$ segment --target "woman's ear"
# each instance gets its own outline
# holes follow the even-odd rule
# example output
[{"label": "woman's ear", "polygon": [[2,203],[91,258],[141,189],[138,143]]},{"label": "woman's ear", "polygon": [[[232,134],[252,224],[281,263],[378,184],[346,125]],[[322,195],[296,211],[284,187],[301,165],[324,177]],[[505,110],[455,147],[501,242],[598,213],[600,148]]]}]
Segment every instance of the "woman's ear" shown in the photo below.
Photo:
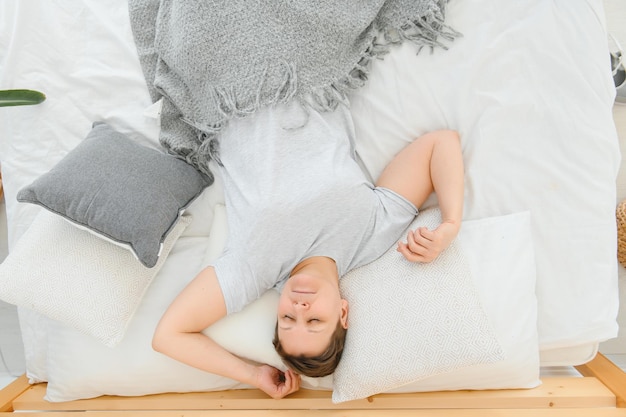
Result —
[{"label": "woman's ear", "polygon": [[347,300],[343,299],[341,299],[341,310],[340,321],[343,328],[346,329],[348,328],[348,304]]}]

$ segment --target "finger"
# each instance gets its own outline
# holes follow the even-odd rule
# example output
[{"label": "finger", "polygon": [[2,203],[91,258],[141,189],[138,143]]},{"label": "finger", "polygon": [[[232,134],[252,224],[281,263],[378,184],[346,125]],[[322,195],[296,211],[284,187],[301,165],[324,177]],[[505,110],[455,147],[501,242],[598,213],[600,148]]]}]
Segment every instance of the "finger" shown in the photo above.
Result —
[{"label": "finger", "polygon": [[286,374],[286,382],[285,382],[283,395],[285,396],[298,390],[299,388],[299,376],[289,369]]},{"label": "finger", "polygon": [[422,233],[414,233],[413,237],[414,237],[413,243],[416,248],[423,248],[423,250],[418,250],[420,251],[416,253],[425,254],[425,251],[427,251],[431,250],[435,242],[434,240],[424,236]]},{"label": "finger", "polygon": [[299,390],[301,378],[300,379],[300,375],[297,374],[292,371],[292,384],[290,392],[294,392],[298,390]]},{"label": "finger", "polygon": [[288,371],[290,378],[290,391],[293,387],[297,382],[296,374],[291,370]]},{"label": "finger", "polygon": [[425,263],[430,262],[436,257],[436,253],[430,248],[425,247],[416,244],[411,248],[406,244],[400,243],[397,250],[408,260],[412,262],[420,262]]},{"label": "finger", "polygon": [[411,262],[418,262],[422,261],[422,256],[417,254],[416,254],[409,249],[407,244],[402,243],[398,245],[398,252],[400,252],[405,258],[406,259]]},{"label": "finger", "polygon": [[420,235],[410,231],[407,241],[407,245],[409,250],[415,254],[425,256],[428,251],[428,241],[420,237]]},{"label": "finger", "polygon": [[427,229],[429,228],[423,227],[418,228],[418,233],[415,234],[431,241],[435,239],[435,235],[434,231]]},{"label": "finger", "polygon": [[287,370],[285,373],[286,377],[285,384],[285,388],[286,392],[290,392],[293,386],[294,382],[294,375],[292,371],[291,370]]}]

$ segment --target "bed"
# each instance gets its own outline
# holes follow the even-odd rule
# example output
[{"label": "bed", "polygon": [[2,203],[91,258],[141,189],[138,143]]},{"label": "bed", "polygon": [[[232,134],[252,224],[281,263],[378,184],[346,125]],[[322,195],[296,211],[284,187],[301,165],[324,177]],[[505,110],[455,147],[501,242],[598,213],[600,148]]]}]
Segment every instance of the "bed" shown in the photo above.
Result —
[{"label": "bed", "polygon": [[[302,391],[278,402],[242,384],[185,367],[154,352],[149,345],[154,326],[171,299],[199,269],[220,254],[226,234],[223,194],[219,178],[209,188],[198,185],[186,197],[150,269],[119,242],[100,238],[36,204],[17,202],[18,195],[105,128],[145,150],[159,150],[159,103],[153,103],[146,86],[130,28],[127,2],[6,0],[0,4],[0,87],[43,90],[48,99],[39,106],[1,109],[0,160],[8,220],[9,256],[0,268],[0,297],[18,306],[26,360],[27,373],[0,393],[0,412],[87,412],[102,415],[205,415],[207,410],[224,415],[267,415],[282,410],[290,415],[385,415],[392,408],[397,415],[524,415],[530,407],[536,415],[626,415],[626,376],[597,351],[600,342],[616,337],[618,306],[615,207],[615,180],[621,158],[611,110],[615,97],[601,0],[552,1],[524,0],[502,7],[496,0],[450,1],[445,22],[461,34],[444,49],[420,52],[406,42],[372,64],[366,84],[349,95],[356,136],[356,152],[365,173],[375,179],[389,159],[416,136],[439,127],[458,130],[461,136],[467,178],[463,224],[455,249],[463,253],[467,272],[456,291],[473,297],[466,310],[457,310],[442,295],[425,294],[418,314],[431,314],[439,329],[448,327],[453,336],[444,344],[452,355],[439,355],[442,347],[418,337],[421,366],[392,384],[364,387],[371,381],[386,380],[394,359],[365,347],[390,334],[413,332],[384,325],[358,327],[340,375],[304,380]],[[284,367],[270,345],[277,294],[270,291],[248,308],[206,330],[217,340],[245,359]],[[436,215],[437,203],[433,198],[423,208],[425,221]],[[364,308],[362,316],[377,322],[382,314]],[[479,317],[486,325],[481,327],[459,317]],[[112,292],[109,279],[114,276],[124,281]],[[53,178],[41,187],[60,193]],[[459,359],[462,344],[475,355]],[[369,272],[361,270],[349,282],[356,282]],[[149,193],[163,195],[168,184]]]}]

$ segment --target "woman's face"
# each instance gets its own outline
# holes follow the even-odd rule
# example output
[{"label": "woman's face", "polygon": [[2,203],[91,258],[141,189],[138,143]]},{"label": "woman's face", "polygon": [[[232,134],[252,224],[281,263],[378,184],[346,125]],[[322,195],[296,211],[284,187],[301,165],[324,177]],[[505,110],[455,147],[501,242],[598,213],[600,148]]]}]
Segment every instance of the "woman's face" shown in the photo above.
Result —
[{"label": "woman's face", "polygon": [[280,297],[278,308],[278,336],[285,351],[291,355],[316,356],[325,351],[328,346],[331,336],[335,330],[338,322],[347,329],[347,315],[348,309],[346,300],[341,299],[338,286],[329,280],[301,273],[294,275],[287,280]]}]

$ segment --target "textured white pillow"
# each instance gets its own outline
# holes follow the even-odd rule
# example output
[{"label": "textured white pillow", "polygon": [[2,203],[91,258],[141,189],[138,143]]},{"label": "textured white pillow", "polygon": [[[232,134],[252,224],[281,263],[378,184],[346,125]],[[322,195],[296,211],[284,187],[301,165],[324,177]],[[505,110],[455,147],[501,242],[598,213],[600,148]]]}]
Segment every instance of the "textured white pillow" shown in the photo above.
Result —
[{"label": "textured white pillow", "polygon": [[432,376],[396,389],[391,392],[417,392],[466,389],[521,388],[532,388],[540,385],[537,321],[537,299],[535,293],[536,267],[531,229],[531,215],[528,211],[481,219],[463,221],[457,240],[458,245],[465,253],[471,269],[475,286],[478,290],[483,308],[490,319],[504,352],[505,360],[493,363],[470,366],[448,373]]},{"label": "textured white pillow", "polygon": [[[408,261],[392,247],[380,258],[345,275],[340,282],[342,294],[348,301],[350,307],[349,324],[344,353],[335,374],[332,400],[336,403],[358,399],[393,389],[421,379],[472,365],[497,362],[503,359],[502,349],[486,314],[481,305],[478,293],[473,283],[472,272],[464,253],[455,241],[431,263],[414,263]],[[421,212],[410,228],[427,227],[432,230],[442,221],[438,207]]]},{"label": "textured white pillow", "polygon": [[152,268],[145,267],[128,251],[75,227],[61,217],[43,210],[24,234],[6,259],[0,266],[0,299],[10,303],[29,308],[92,336],[108,346],[115,346],[123,337],[127,326],[142,298],[146,289],[162,265],[175,241],[192,219],[184,215],[167,238],[157,264]]}]

